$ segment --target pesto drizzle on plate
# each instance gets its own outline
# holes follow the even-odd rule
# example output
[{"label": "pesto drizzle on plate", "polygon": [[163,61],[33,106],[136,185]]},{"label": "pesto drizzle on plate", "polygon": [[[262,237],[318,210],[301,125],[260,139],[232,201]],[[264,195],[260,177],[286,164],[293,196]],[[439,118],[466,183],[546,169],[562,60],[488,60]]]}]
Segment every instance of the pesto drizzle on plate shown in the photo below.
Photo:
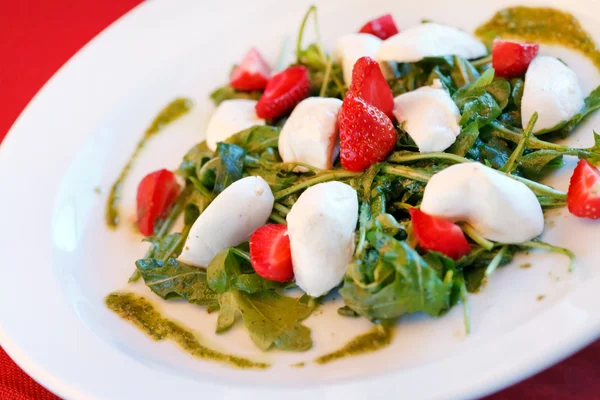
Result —
[{"label": "pesto drizzle on plate", "polygon": [[570,13],[552,8],[542,7],[515,6],[500,10],[487,22],[479,26],[475,32],[480,38],[492,40],[496,36],[509,39],[517,39],[564,46],[582,53],[588,57],[600,70],[600,50],[589,33],[585,31],[577,19]]},{"label": "pesto drizzle on plate", "polygon": [[116,292],[108,295],[105,301],[106,306],[121,317],[139,328],[153,339],[157,341],[168,339],[176,343],[185,351],[195,357],[224,363],[237,368],[246,369],[268,369],[269,364],[258,362],[228,354],[222,353],[204,346],[199,341],[195,334],[173,321],[166,318],[145,298],[136,294],[127,292]]},{"label": "pesto drizzle on plate", "polygon": [[351,340],[341,348],[333,352],[321,356],[314,360],[317,364],[324,364],[341,359],[346,357],[353,356],[376,351],[388,346],[391,342],[393,334],[393,328],[380,325],[376,325],[373,329],[363,334],[357,336]]},{"label": "pesto drizzle on plate", "polygon": [[123,168],[116,181],[111,187],[107,201],[105,215],[107,226],[113,229],[117,227],[119,222],[119,205],[123,183],[130,171],[136,158],[141,152],[147,141],[161,131],[163,127],[176,120],[187,113],[190,109],[192,104],[191,100],[186,98],[177,98],[165,106],[155,118],[145,132],[127,163]]}]

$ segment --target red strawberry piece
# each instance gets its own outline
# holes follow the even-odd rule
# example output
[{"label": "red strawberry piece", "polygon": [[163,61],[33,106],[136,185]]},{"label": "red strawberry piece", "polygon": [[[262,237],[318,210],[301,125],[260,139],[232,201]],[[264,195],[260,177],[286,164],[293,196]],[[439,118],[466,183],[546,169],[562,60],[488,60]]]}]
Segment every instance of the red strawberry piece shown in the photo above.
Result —
[{"label": "red strawberry piece", "polygon": [[349,171],[363,171],[371,165],[384,160],[395,147],[397,137],[397,133],[390,119],[381,111],[358,97],[348,94],[343,103],[338,116],[340,135],[340,158],[342,166]]},{"label": "red strawberry piece", "polygon": [[270,68],[259,52],[255,48],[251,48],[246,54],[240,64],[235,67],[230,77],[230,86],[241,91],[248,91],[261,90],[265,88],[269,79],[270,73]]},{"label": "red strawberry piece", "polygon": [[449,221],[429,215],[416,208],[411,208],[409,211],[411,219],[413,231],[421,248],[425,250],[436,251],[456,260],[470,252],[470,246],[463,232],[459,226]]},{"label": "red strawberry piece", "polygon": [[137,224],[140,232],[145,236],[152,236],[154,232],[155,221],[164,216],[170,206],[179,193],[180,189],[174,174],[170,171],[165,169],[161,169],[145,176],[139,184],[137,192]]},{"label": "red strawberry piece", "polygon": [[496,76],[507,78],[509,79],[523,76],[532,60],[537,56],[539,49],[539,45],[534,43],[523,43],[497,39],[493,41],[492,52],[492,65],[495,71]]},{"label": "red strawberry piece", "polygon": [[583,218],[596,219],[600,218],[600,171],[586,160],[582,159],[578,162],[571,178],[567,196],[568,209],[571,214]]},{"label": "red strawberry piece", "polygon": [[310,89],[310,80],[308,70],[303,66],[293,66],[271,77],[268,82],[264,92],[256,105],[256,113],[258,117],[265,119],[272,119],[283,115],[290,111],[302,100],[308,96]]},{"label": "red strawberry piece", "polygon": [[399,31],[391,15],[392,14],[386,14],[368,22],[360,29],[359,33],[368,33],[378,37],[383,40],[384,40],[398,33]]},{"label": "red strawberry piece", "polygon": [[249,245],[251,264],[258,275],[266,279],[274,281],[283,282],[291,281],[294,278],[289,238],[287,234],[287,225],[283,224],[268,224],[259,228],[251,234]]},{"label": "red strawberry piece", "polygon": [[362,57],[354,64],[352,75],[352,82],[349,89],[349,93],[361,98],[367,103],[377,108],[391,118],[394,105],[394,100],[392,92],[382,73],[378,62],[369,57]]}]

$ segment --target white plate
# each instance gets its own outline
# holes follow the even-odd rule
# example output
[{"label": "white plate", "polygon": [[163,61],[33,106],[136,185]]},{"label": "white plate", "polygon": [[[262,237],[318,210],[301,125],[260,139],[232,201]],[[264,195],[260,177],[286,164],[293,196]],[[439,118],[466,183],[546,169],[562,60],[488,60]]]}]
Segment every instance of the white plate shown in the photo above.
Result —
[{"label": "white plate", "polygon": [[[102,298],[111,291],[128,287],[125,282],[146,246],[125,225],[117,232],[107,231],[102,220],[106,194],[97,195],[93,188],[100,187],[106,192],[154,114],[175,96],[189,96],[196,102],[192,113],[170,127],[147,147],[128,180],[123,207],[125,215],[133,214],[133,193],[140,178],[151,169],[175,167],[188,147],[201,139],[205,117],[212,110],[206,95],[225,82],[232,63],[252,44],[274,59],[285,35],[294,36],[309,2],[272,0],[192,2],[153,1],[142,4],[101,34],[74,57],[41,90],[15,124],[0,150],[1,233],[0,343],[24,370],[52,391],[65,398],[156,399],[193,396],[250,399],[269,398],[285,394],[286,398],[360,398],[398,394],[406,398],[460,398],[483,395],[531,375],[579,349],[600,335],[600,272],[597,264],[600,248],[596,242],[599,224],[572,218],[563,211],[554,213],[545,240],[571,248],[578,255],[576,272],[569,275],[565,257],[536,253],[498,271],[482,294],[471,296],[473,333],[465,338],[459,307],[439,320],[417,316],[402,319],[392,346],[385,351],[321,366],[310,363],[304,368],[290,368],[291,363],[306,361],[335,348],[370,325],[367,321],[337,317],[335,303],[306,321],[313,330],[314,350],[301,354],[256,351],[242,327],[217,338],[212,333],[216,316],[184,303],[156,302],[172,317],[198,330],[220,348],[275,363],[268,372],[240,371],[191,358],[170,343],[156,343],[106,309]],[[321,30],[329,45],[338,36],[356,30],[369,18],[391,11],[400,27],[411,26],[424,17],[470,30],[512,0],[482,1],[456,0],[448,6],[443,1],[423,0],[406,5],[395,1],[340,0],[319,3]],[[588,30],[600,38],[597,20],[588,19],[600,13],[600,6],[595,1],[564,1],[544,2],[574,12]],[[600,83],[598,73],[584,58],[567,51],[543,48],[559,54],[575,67],[588,90]],[[591,144],[591,128],[600,121],[599,116],[587,121],[570,143],[582,146]],[[551,180],[558,187],[565,190],[573,162]],[[141,283],[131,289],[152,296]],[[529,270],[517,267],[526,260],[534,265]]]}]

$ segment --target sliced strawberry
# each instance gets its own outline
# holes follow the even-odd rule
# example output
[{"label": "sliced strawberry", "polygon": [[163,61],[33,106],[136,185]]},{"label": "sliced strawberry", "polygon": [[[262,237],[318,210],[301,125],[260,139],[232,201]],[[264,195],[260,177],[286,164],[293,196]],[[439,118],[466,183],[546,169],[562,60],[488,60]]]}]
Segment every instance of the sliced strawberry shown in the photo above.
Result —
[{"label": "sliced strawberry", "polygon": [[411,219],[413,231],[421,248],[441,253],[455,260],[460,258],[470,252],[470,246],[463,232],[459,226],[449,221],[429,215],[416,208],[411,208],[409,211]]},{"label": "sliced strawberry", "polygon": [[366,23],[359,31],[361,33],[368,33],[378,37],[383,40],[384,40],[398,33],[399,31],[391,15],[392,14],[385,14]]},{"label": "sliced strawberry", "polygon": [[170,171],[165,169],[161,169],[145,176],[139,184],[137,192],[137,224],[140,232],[145,236],[152,236],[154,233],[154,227],[156,220],[164,216],[169,207],[179,193],[180,189],[174,174]]},{"label": "sliced strawberry", "polygon": [[394,100],[392,91],[382,73],[378,62],[369,57],[362,57],[354,64],[352,75],[352,82],[349,89],[349,93],[361,98],[367,103],[379,109],[391,118],[394,105]]},{"label": "sliced strawberry", "polygon": [[251,264],[258,275],[266,279],[281,282],[286,282],[292,280],[294,276],[293,271],[292,261],[289,238],[287,234],[287,225],[283,224],[269,224],[261,227],[252,233],[249,244]]},{"label": "sliced strawberry", "polygon": [[233,71],[230,77],[230,86],[241,91],[248,91],[261,90],[265,88],[269,79],[270,73],[270,68],[259,52],[255,48],[251,48],[246,54],[241,62]]},{"label": "sliced strawberry", "polygon": [[342,166],[349,171],[363,171],[371,165],[384,160],[395,147],[397,137],[397,133],[391,121],[382,111],[367,103],[362,99],[349,93],[345,98],[338,116],[338,121],[340,133],[340,158]]},{"label": "sliced strawberry", "polygon": [[600,171],[586,160],[582,159],[578,162],[571,178],[567,196],[568,209],[571,214],[583,218],[596,219],[600,218]]},{"label": "sliced strawberry", "polygon": [[497,39],[493,41],[492,52],[492,65],[495,71],[496,76],[507,78],[514,78],[523,76],[532,60],[537,56],[539,49],[539,45],[534,43],[523,43]]},{"label": "sliced strawberry", "polygon": [[263,94],[256,105],[256,113],[258,117],[265,119],[272,119],[283,115],[290,111],[302,100],[308,96],[310,88],[310,80],[308,70],[303,66],[293,66],[277,74],[270,78]]}]

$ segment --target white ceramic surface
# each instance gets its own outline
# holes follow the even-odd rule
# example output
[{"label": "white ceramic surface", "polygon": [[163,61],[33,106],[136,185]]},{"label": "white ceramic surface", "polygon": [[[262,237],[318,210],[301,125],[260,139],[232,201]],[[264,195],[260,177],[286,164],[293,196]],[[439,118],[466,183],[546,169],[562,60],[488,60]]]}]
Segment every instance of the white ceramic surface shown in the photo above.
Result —
[{"label": "white ceramic surface", "polygon": [[[256,46],[273,61],[286,35],[294,35],[309,2],[272,0],[168,1],[152,0],[135,9],[94,39],[54,76],[27,107],[0,148],[0,186],[2,193],[0,245],[4,259],[0,266],[0,345],[34,378],[61,397],[72,399],[158,399],[195,396],[232,399],[298,398],[362,399],[383,396],[419,399],[476,397],[494,391],[532,374],[569,355],[600,335],[600,279],[598,235],[600,224],[571,217],[564,210],[552,213],[545,240],[571,248],[578,255],[576,272],[569,275],[565,257],[540,253],[518,257],[512,265],[498,270],[481,294],[471,296],[473,333],[465,337],[460,306],[439,320],[418,315],[401,319],[393,345],[385,351],[320,366],[308,362],[305,368],[290,368],[290,364],[311,359],[337,347],[369,327],[368,321],[338,317],[336,310],[341,300],[331,302],[305,322],[313,331],[314,349],[302,354],[256,351],[242,327],[217,337],[212,333],[216,317],[199,308],[178,302],[155,301],[168,315],[195,329],[217,347],[275,364],[269,371],[241,371],[191,358],[170,343],[156,343],[103,307],[103,297],[111,291],[124,288],[134,262],[147,248],[125,223],[116,233],[107,230],[102,220],[107,191],[154,114],[175,96],[190,96],[195,103],[192,113],[171,126],[148,145],[128,179],[122,208],[124,216],[133,215],[135,186],[146,172],[162,167],[175,168],[188,147],[202,138],[206,117],[212,109],[207,93],[225,82],[231,65],[250,46]],[[456,0],[451,3],[430,0],[408,3],[385,0],[318,1],[321,30],[328,45],[338,36],[356,30],[369,18],[391,11],[401,29],[426,18],[471,30],[498,9],[514,2],[505,0],[484,1]],[[592,0],[564,1],[531,2],[566,8],[580,17],[582,24],[600,40],[600,28],[592,16],[599,15],[600,5]],[[586,59],[572,52],[543,46],[543,52],[562,56],[578,72],[587,93],[600,83],[600,75]],[[569,143],[580,147],[592,144],[591,128],[600,125],[600,115],[586,121]],[[572,160],[549,181],[564,190],[574,164]],[[153,297],[141,283],[130,289]],[[525,262],[532,262],[532,269],[518,268]],[[104,194],[94,193],[99,186]]]}]

